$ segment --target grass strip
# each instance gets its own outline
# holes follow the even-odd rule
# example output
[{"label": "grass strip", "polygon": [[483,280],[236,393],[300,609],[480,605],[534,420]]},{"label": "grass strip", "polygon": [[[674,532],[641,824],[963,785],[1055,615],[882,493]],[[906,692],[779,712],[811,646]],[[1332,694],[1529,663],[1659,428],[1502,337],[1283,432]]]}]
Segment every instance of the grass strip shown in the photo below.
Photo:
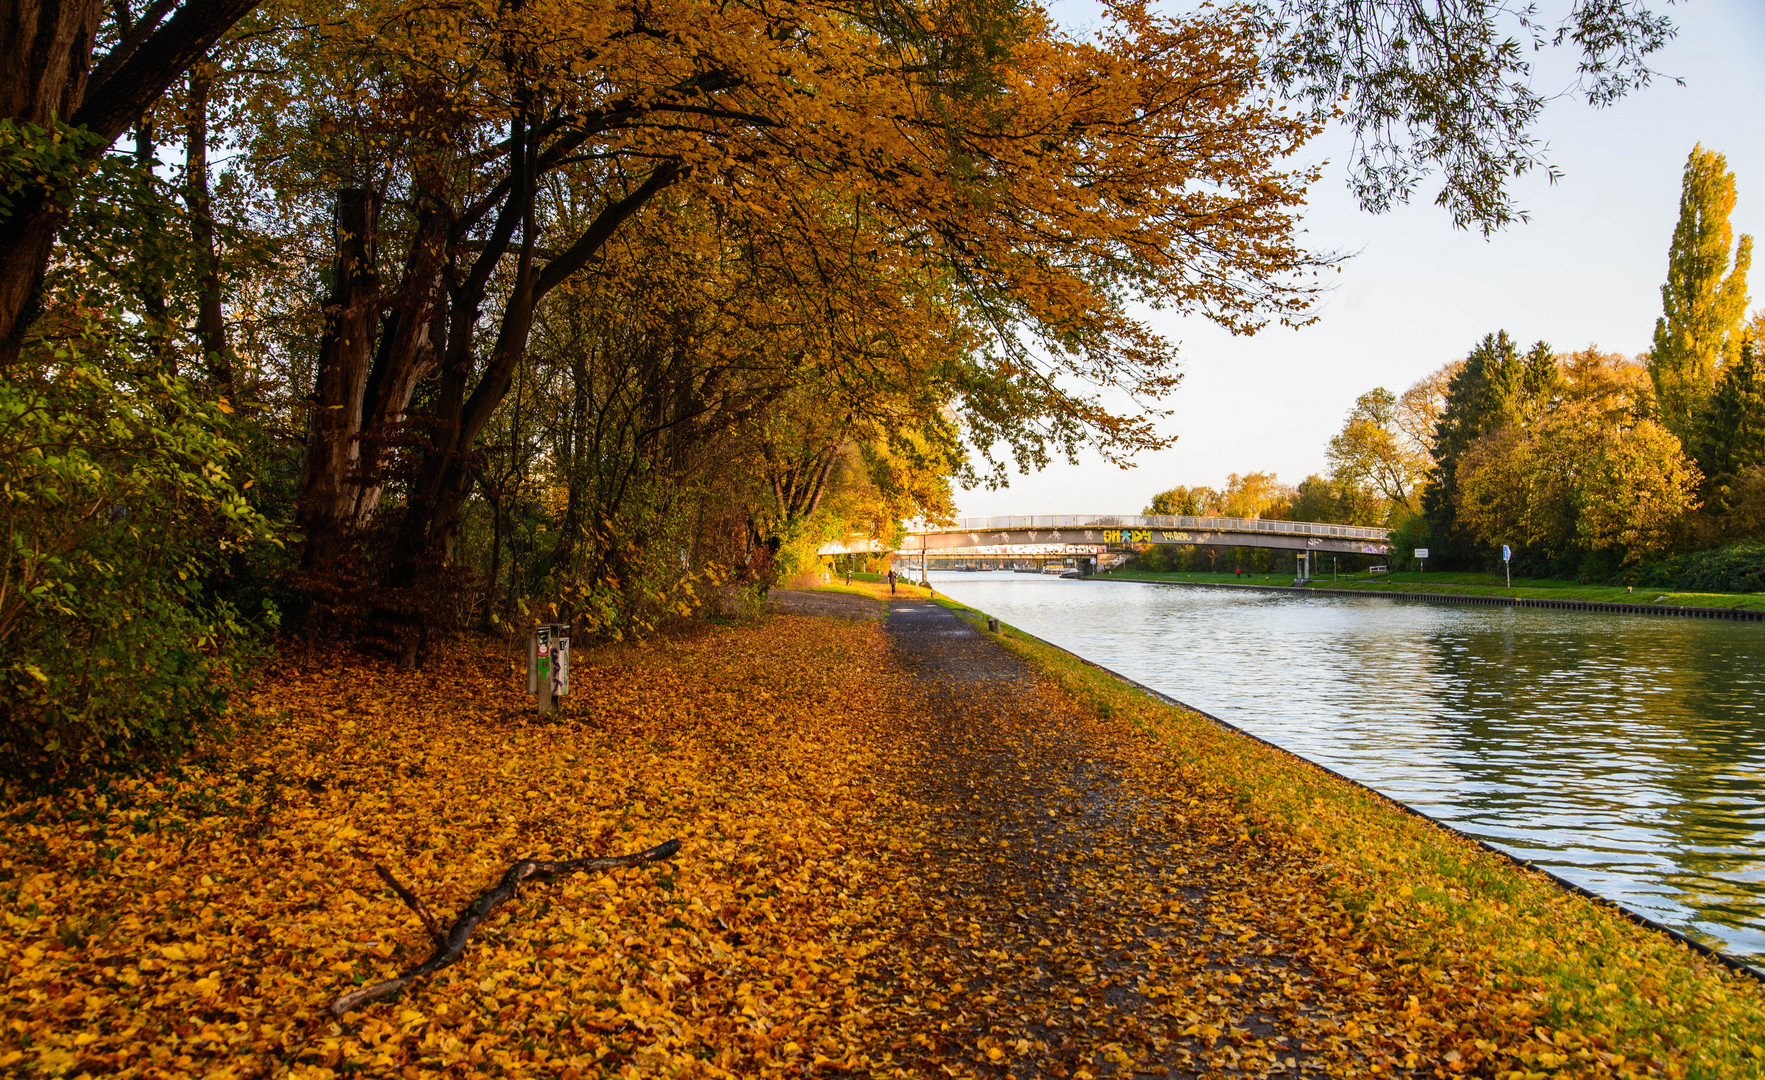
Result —
[{"label": "grass strip", "polygon": [[[1451,979],[1480,979],[1521,986],[1541,1011],[1565,1052],[1536,1062],[1538,1075],[1664,1075],[1708,1079],[1765,1076],[1765,987],[1606,907],[1564,890],[1544,874],[1529,872],[1440,825],[1405,812],[1386,799],[1306,761],[1147,694],[1112,673],[1002,622],[1000,642],[1098,715],[1129,724],[1158,738],[1179,760],[1212,776],[1266,826],[1286,830],[1317,847],[1342,906],[1382,931],[1421,968]],[[1573,1046],[1581,1036],[1622,1049],[1617,1061],[1577,1057]],[[937,600],[984,629],[986,616],[940,595]]]},{"label": "grass strip", "polygon": [[[1313,580],[1310,587],[1359,591],[1382,595],[1421,593],[1476,596],[1503,596],[1531,599],[1583,601],[1680,607],[1765,609],[1765,593],[1716,593],[1682,592],[1648,589],[1629,591],[1624,587],[1551,581],[1547,579],[1517,579],[1512,589],[1501,583],[1499,576],[1482,574],[1419,574],[1406,572],[1399,575],[1368,577],[1362,576],[1320,577]],[[1291,587],[1292,576],[1257,573],[1240,576],[1224,573],[1149,572],[1129,570],[1100,575],[1114,580],[1174,583],[1264,585]]]}]

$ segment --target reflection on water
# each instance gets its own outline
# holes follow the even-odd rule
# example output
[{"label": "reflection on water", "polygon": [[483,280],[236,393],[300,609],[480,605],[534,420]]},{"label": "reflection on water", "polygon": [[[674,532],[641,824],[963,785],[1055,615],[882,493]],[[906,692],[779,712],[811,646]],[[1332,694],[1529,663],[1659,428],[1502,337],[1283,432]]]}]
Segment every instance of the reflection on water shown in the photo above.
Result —
[{"label": "reflection on water", "polygon": [[933,574],[941,591],[1367,784],[1409,805],[1756,965],[1765,964],[1765,624],[1634,616],[1110,582],[1082,582],[1015,573]]}]

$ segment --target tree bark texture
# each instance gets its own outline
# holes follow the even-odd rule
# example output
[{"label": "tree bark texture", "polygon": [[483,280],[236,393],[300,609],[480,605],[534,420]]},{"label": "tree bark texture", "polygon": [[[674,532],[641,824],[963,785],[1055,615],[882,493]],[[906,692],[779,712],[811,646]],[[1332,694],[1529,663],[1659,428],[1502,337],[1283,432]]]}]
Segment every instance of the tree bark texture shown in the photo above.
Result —
[{"label": "tree bark texture", "polygon": [[338,193],[332,296],[327,300],[296,520],[307,541],[302,566],[311,573],[333,568],[349,536],[369,523],[384,489],[383,462],[387,443],[395,437],[419,382],[435,368],[437,328],[446,310],[441,288],[447,247],[448,216],[433,200],[419,192],[419,212],[399,289],[383,290],[377,270],[379,195],[365,189],[346,189]]},{"label": "tree bark texture", "polygon": [[186,156],[184,201],[190,217],[190,225],[199,263],[197,337],[203,353],[207,381],[233,395],[233,376],[223,315],[221,284],[221,256],[217,248],[208,173],[207,148],[208,122],[207,108],[213,74],[206,63],[198,63],[188,75],[185,136]]},{"label": "tree bark texture", "polygon": [[[121,34],[116,46],[93,67],[93,46],[103,15],[98,0],[0,0],[0,118],[45,128],[57,120],[90,130],[97,140],[84,153],[92,161],[142,118],[149,106],[215,44],[222,34],[254,7],[259,0],[164,0],[153,4]],[[65,211],[56,194],[35,186],[18,195],[12,212],[0,221],[0,369],[16,363]]]},{"label": "tree bark texture", "polygon": [[[424,572],[450,560],[462,509],[470,493],[472,448],[511,386],[515,369],[527,350],[537,304],[550,291],[586,266],[625,221],[682,174],[674,163],[660,164],[636,190],[608,205],[570,247],[542,265],[534,264],[533,189],[519,137],[511,154],[516,160],[510,198],[503,206],[495,236],[451,299],[449,331],[434,414],[435,441],[422,463],[396,543],[390,583],[401,588],[415,585]],[[515,253],[514,279],[499,322],[497,338],[480,373],[475,362],[471,332],[484,302],[491,269],[507,250],[515,221],[524,221],[523,240]]]},{"label": "tree bark texture", "polygon": [[335,255],[332,272],[332,292],[326,303],[295,524],[307,539],[302,562],[308,571],[329,569],[350,531],[357,487],[364,400],[378,324],[380,291],[377,269],[378,196],[365,188],[339,190],[334,218]]}]

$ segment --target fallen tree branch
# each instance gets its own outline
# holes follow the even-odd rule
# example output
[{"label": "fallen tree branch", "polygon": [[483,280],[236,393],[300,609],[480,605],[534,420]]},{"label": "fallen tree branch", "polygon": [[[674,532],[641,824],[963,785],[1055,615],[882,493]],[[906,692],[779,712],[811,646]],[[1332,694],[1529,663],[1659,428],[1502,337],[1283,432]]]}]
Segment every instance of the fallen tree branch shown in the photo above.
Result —
[{"label": "fallen tree branch", "polygon": [[[438,937],[435,951],[428,959],[390,979],[355,989],[338,997],[328,1006],[332,1015],[339,1017],[357,1006],[394,993],[417,980],[450,966],[461,958],[471,933],[496,907],[513,897],[521,883],[532,880],[549,881],[561,875],[628,867],[668,859],[679,851],[682,843],[675,838],[649,850],[621,856],[560,861],[524,859],[515,863],[494,887],[479,895],[456,921],[443,938]],[[394,883],[394,887],[403,898],[407,893]],[[382,870],[382,876],[390,880],[390,875]],[[417,899],[412,895],[407,904]]]},{"label": "fallen tree branch", "polygon": [[390,871],[382,864],[376,863],[374,868],[379,875],[400,898],[418,917],[428,932],[432,942],[439,947],[446,945],[447,937],[437,921],[422,900],[396,880]]}]

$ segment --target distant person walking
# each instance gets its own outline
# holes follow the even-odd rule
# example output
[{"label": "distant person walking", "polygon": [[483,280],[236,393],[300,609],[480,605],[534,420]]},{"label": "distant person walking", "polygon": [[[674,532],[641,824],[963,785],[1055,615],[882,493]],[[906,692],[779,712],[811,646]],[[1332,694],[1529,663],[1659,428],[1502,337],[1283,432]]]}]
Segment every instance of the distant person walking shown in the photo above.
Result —
[{"label": "distant person walking", "polygon": [[895,594],[897,578],[897,572],[891,568],[888,573],[888,579],[891,595]]}]

